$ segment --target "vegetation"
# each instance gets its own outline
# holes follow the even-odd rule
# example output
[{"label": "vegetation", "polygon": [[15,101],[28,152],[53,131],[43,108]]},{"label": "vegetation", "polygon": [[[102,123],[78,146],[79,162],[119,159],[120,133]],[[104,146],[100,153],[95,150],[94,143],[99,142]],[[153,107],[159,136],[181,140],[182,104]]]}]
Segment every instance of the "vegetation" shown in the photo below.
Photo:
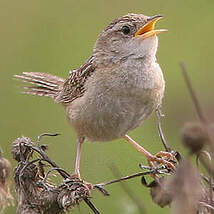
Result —
[{"label": "vegetation", "polygon": [[[13,168],[18,164],[11,157],[11,141],[22,135],[29,136],[34,139],[43,132],[62,133],[57,138],[45,138],[45,142],[49,147],[48,153],[49,157],[61,166],[66,172],[71,173],[75,155],[75,138],[74,133],[67,123],[62,109],[48,100],[36,97],[31,98],[20,94],[16,84],[12,79],[13,75],[25,71],[53,73],[63,77],[68,76],[68,71],[78,66],[90,56],[91,50],[98,33],[109,21],[128,12],[142,13],[150,15],[163,14],[164,18],[159,25],[163,28],[167,28],[169,32],[160,36],[160,42],[158,54],[158,60],[164,72],[167,86],[162,110],[165,116],[162,121],[163,131],[169,146],[180,153],[182,157],[189,157],[189,150],[184,150],[179,137],[180,130],[186,121],[197,121],[195,112],[183,80],[178,63],[184,60],[196,92],[209,121],[213,122],[213,80],[214,76],[213,69],[214,65],[213,56],[213,30],[212,25],[214,4],[212,0],[201,1],[197,0],[184,1],[158,0],[154,2],[133,0],[133,1],[124,0],[122,6],[120,1],[73,1],[69,0],[55,1],[31,1],[23,0],[11,3],[10,1],[0,0],[1,28],[1,50],[0,54],[1,82],[0,96],[1,100],[1,118],[0,122],[1,132],[1,147],[5,158],[9,159]],[[130,175],[140,171],[138,164],[146,165],[144,157],[121,139],[113,142],[104,144],[94,143],[86,143],[83,147],[83,158],[81,164],[83,178],[94,184],[118,178],[118,173],[114,174],[109,167],[113,165],[117,167],[122,175]],[[139,213],[137,206],[120,185],[114,184],[105,188],[112,196],[104,198],[97,190],[92,193],[92,200],[98,209],[104,213]],[[156,125],[156,119],[154,115],[150,120],[130,134],[136,141],[141,143],[153,154],[164,149],[160,142]],[[125,188],[131,189],[143,205],[146,213],[170,213],[168,206],[161,208],[153,203],[148,188],[142,185],[140,177],[126,182]],[[82,213],[88,213],[90,208],[84,203],[80,203],[80,209]],[[14,213],[17,206],[11,206],[4,210],[5,214]],[[14,183],[11,187],[11,193],[15,198]],[[186,127],[195,134],[194,130],[199,128],[191,128],[191,124]],[[154,180],[146,176],[147,184]],[[79,213],[77,206],[71,213]],[[209,175],[203,167],[202,170],[209,179]],[[60,183],[60,178],[56,178],[56,182]],[[212,153],[208,145],[209,152]]]}]

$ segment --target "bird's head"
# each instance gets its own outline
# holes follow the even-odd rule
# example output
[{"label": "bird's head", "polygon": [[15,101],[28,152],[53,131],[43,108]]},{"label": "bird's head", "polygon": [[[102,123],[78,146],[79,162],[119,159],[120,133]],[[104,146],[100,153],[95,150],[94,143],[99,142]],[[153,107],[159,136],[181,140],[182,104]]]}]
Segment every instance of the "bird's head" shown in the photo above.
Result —
[{"label": "bird's head", "polygon": [[112,61],[113,63],[119,61],[126,59],[130,57],[137,58],[141,58],[146,55],[150,55],[155,56],[157,49],[158,44],[158,40],[157,35],[167,30],[163,29],[155,29],[155,23],[163,17],[160,15],[149,17],[142,14],[128,14],[111,22],[100,34],[95,44],[94,49],[94,55],[98,55],[100,59],[104,59],[107,61]]}]

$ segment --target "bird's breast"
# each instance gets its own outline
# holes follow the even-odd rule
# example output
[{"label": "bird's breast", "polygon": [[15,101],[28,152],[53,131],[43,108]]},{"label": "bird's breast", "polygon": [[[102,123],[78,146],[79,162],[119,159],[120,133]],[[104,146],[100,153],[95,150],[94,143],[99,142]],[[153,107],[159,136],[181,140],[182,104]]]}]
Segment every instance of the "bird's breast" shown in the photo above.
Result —
[{"label": "bird's breast", "polygon": [[77,131],[79,135],[82,135],[92,141],[107,141],[122,137],[124,134],[140,125],[152,112],[161,102],[164,90],[164,80],[159,66],[155,64],[150,74],[138,70],[138,74],[132,67],[132,73],[128,67],[128,72],[113,70],[97,73],[96,76],[90,78],[86,86],[86,92],[82,97],[75,100],[67,109],[67,115],[69,120]]}]

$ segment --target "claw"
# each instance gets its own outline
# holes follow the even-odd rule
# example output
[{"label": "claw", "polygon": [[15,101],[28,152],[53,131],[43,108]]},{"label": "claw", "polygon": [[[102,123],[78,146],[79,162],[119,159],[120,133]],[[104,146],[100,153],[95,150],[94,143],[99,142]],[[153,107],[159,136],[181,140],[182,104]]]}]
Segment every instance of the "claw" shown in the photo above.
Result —
[{"label": "claw", "polygon": [[65,180],[65,183],[70,184],[68,183],[72,183],[74,182],[82,184],[88,188],[90,190],[94,189],[93,188],[93,185],[91,183],[87,182],[80,177],[81,176],[75,173],[74,173],[70,175],[70,177]]},{"label": "claw", "polygon": [[154,156],[152,156],[147,159],[149,164],[149,166],[153,166],[155,162],[156,163],[161,164],[167,166],[167,168],[172,169],[174,172],[176,169],[176,168],[174,164],[175,162],[176,164],[175,157],[172,153],[168,152],[161,151],[159,152]]},{"label": "claw", "polygon": [[161,152],[158,152],[155,156],[159,158],[165,157],[169,160],[171,160],[175,161],[175,157],[172,153],[163,151],[159,151]]}]

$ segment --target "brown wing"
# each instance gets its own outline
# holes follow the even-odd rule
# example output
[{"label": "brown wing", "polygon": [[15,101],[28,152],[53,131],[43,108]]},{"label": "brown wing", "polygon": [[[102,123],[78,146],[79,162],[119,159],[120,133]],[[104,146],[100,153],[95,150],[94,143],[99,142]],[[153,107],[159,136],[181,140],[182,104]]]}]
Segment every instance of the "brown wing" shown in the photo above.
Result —
[{"label": "brown wing", "polygon": [[59,94],[55,99],[56,102],[66,104],[71,102],[75,99],[82,96],[83,95],[85,90],[84,86],[87,79],[87,78],[91,76],[95,69],[94,61],[94,57],[92,56],[93,57],[89,58],[87,62],[77,69],[75,70],[70,71],[70,75],[68,79],[66,79]]}]

